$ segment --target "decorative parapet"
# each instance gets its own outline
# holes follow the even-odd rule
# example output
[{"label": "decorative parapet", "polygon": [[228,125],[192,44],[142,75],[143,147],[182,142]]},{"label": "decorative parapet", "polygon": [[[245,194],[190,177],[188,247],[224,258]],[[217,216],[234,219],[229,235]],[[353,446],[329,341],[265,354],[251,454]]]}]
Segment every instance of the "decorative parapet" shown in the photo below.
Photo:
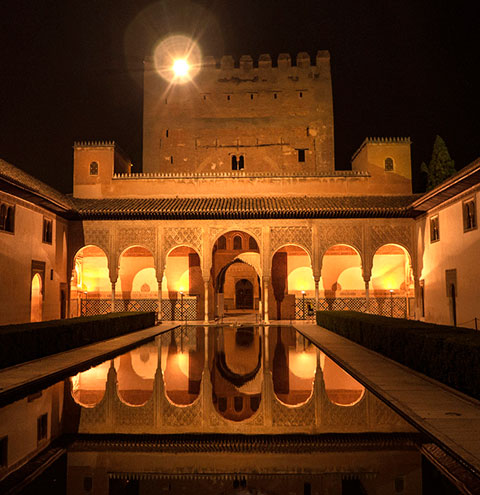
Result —
[{"label": "decorative parapet", "polygon": [[[253,58],[249,55],[241,55],[239,59],[235,60],[233,56],[229,55],[223,55],[219,60],[212,56],[207,56],[203,58],[202,67],[209,69],[230,70],[234,69],[247,70],[262,68],[272,68],[272,61],[273,57],[267,53],[260,55],[255,64]],[[295,57],[291,57],[289,53],[280,53],[277,58],[277,68],[284,69],[294,66],[301,68],[315,67],[320,65],[330,58],[330,53],[326,50],[320,50],[316,52],[315,60],[315,64],[311,65],[311,58],[309,53],[305,52],[299,52]],[[293,61],[297,62],[292,65]]]},{"label": "decorative parapet", "polygon": [[74,143],[74,147],[108,147],[115,146],[115,141],[111,140],[103,140],[98,141],[75,141]]},{"label": "decorative parapet", "polygon": [[352,162],[364,147],[365,145],[370,144],[406,144],[410,145],[411,141],[410,137],[366,137],[362,143],[352,156]]},{"label": "decorative parapet", "polygon": [[113,174],[113,179],[127,179],[131,180],[152,179],[200,179],[204,178],[208,179],[227,178],[286,178],[290,179],[305,178],[332,178],[365,177],[370,177],[369,172],[364,171],[343,170],[343,171],[326,172],[295,174],[280,174],[277,172],[247,172],[243,171],[221,172],[201,172],[197,173],[193,172],[180,173],[127,173]]}]

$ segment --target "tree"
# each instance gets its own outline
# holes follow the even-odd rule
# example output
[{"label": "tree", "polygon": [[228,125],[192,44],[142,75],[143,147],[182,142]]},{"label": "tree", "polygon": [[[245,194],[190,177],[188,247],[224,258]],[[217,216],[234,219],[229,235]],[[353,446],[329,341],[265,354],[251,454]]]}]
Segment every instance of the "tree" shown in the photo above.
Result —
[{"label": "tree", "polygon": [[454,164],[454,160],[451,159],[448,150],[444,141],[441,137],[437,135],[433,147],[432,156],[428,165],[428,167],[424,161],[421,166],[421,170],[427,174],[427,191],[431,190],[456,172]]}]

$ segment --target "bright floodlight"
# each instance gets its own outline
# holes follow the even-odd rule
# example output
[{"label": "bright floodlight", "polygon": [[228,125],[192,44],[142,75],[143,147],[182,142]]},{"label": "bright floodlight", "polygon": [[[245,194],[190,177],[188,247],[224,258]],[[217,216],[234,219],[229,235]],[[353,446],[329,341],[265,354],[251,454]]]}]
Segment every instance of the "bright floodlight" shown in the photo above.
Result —
[{"label": "bright floodlight", "polygon": [[183,35],[172,35],[158,43],[154,51],[154,61],[157,72],[166,80],[172,84],[183,84],[193,80],[193,79],[199,71],[201,66],[201,53],[199,48],[195,41],[190,38]]},{"label": "bright floodlight", "polygon": [[184,59],[178,59],[174,61],[173,67],[172,67],[174,72],[177,77],[183,77],[187,75],[190,67],[189,66],[188,62]]}]

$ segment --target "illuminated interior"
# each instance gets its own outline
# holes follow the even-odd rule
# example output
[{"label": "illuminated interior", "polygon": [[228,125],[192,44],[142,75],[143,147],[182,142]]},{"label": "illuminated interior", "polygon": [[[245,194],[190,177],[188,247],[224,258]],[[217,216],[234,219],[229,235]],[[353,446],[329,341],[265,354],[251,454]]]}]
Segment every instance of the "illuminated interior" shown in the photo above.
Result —
[{"label": "illuminated interior", "polygon": [[389,296],[391,290],[394,297],[399,296],[413,295],[414,288],[410,257],[403,247],[393,244],[388,244],[379,248],[376,252],[373,259],[371,282],[371,286],[376,296]]},{"label": "illuminated interior", "polygon": [[31,287],[31,322],[35,322],[42,321],[42,308],[43,304],[42,287],[42,280],[40,274],[36,273],[32,278]]}]

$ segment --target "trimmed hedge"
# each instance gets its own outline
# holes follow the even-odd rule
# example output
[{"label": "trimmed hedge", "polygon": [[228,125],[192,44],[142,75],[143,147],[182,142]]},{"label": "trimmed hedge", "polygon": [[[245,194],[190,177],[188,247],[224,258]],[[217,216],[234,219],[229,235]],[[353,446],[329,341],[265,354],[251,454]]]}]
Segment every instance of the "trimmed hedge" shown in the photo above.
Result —
[{"label": "trimmed hedge", "polygon": [[112,338],[155,325],[155,312],[140,312],[130,313],[114,313],[103,315],[11,325],[0,326],[0,369],[93,343]]},{"label": "trimmed hedge", "polygon": [[316,318],[317,324],[370,349],[480,400],[480,335],[480,331],[434,324],[411,320],[391,318],[358,312],[336,311],[319,311]]}]

